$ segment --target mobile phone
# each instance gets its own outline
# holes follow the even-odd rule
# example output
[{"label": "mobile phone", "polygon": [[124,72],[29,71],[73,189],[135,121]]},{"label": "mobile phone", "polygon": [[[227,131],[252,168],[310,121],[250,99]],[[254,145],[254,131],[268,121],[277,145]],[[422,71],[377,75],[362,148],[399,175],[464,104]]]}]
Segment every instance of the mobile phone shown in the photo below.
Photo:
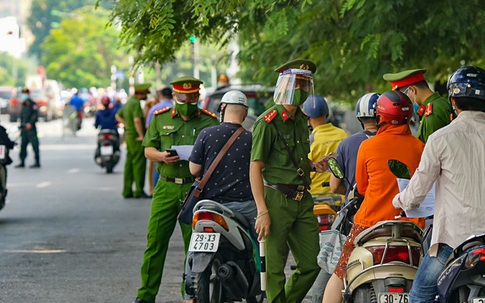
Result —
[{"label": "mobile phone", "polygon": [[165,151],[169,152],[170,156],[178,156],[178,154],[176,150],[174,149],[168,149]]}]

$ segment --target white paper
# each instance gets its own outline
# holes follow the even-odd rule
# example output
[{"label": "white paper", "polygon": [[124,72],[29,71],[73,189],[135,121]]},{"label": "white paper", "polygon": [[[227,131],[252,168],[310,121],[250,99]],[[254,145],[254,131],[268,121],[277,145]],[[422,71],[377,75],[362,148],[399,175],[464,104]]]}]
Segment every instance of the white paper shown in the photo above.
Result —
[{"label": "white paper", "polygon": [[[411,218],[415,218],[428,217],[434,214],[435,189],[435,184],[433,184],[431,190],[426,196],[424,200],[418,208],[405,211],[407,217]],[[408,179],[397,178],[398,187],[400,191],[403,191],[409,183]]]},{"label": "white paper", "polygon": [[181,161],[182,160],[186,160],[188,161],[192,151],[193,147],[193,145],[177,145],[179,146],[174,145],[170,148],[176,150],[177,153]]}]

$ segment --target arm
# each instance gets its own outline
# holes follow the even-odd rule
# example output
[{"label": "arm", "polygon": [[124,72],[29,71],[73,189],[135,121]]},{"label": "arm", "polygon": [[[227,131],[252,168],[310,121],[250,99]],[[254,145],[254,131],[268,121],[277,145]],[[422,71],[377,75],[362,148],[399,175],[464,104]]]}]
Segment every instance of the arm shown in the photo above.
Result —
[{"label": "arm", "polygon": [[115,116],[115,118],[119,123],[123,123],[124,125],[124,119],[119,115],[119,111]]},{"label": "arm", "polygon": [[190,161],[189,164],[189,168],[192,175],[197,176],[201,176],[202,174],[202,165],[198,164],[195,163]]},{"label": "arm", "polygon": [[138,135],[138,138],[135,139],[138,141],[143,141],[144,136],[143,123],[142,118],[138,117],[135,117],[134,120],[134,124],[136,131]]},{"label": "arm", "polygon": [[179,160],[179,156],[170,156],[170,153],[165,151],[162,152],[158,151],[155,147],[145,147],[145,157],[150,160],[156,162],[163,162],[169,164],[177,162]]},{"label": "arm", "polygon": [[330,187],[333,193],[344,195],[346,194],[346,187],[344,182],[343,181],[343,180],[337,178],[332,174],[331,173],[330,180]]},{"label": "arm", "polygon": [[259,236],[257,240],[264,240],[269,235],[269,231],[271,222],[266,203],[264,197],[264,187],[263,183],[262,170],[264,167],[264,162],[260,160],[250,162],[250,181],[252,193],[255,200],[258,212],[255,229]]}]

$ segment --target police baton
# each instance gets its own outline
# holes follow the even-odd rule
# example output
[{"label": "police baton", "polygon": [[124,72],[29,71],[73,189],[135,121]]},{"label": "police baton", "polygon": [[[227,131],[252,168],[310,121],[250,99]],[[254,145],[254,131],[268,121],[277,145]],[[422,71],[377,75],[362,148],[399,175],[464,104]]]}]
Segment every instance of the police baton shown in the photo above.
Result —
[{"label": "police baton", "polygon": [[267,280],[266,271],[265,249],[265,240],[261,240],[259,243],[260,256],[261,268],[260,276],[261,280],[261,289],[262,291],[266,291],[266,284]]}]

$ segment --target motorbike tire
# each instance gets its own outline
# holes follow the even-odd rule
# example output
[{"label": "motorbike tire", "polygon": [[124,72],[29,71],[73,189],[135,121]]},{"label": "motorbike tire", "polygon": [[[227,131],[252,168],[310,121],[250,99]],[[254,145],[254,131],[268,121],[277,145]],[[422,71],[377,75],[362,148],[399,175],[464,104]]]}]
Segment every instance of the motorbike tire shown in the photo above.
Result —
[{"label": "motorbike tire", "polygon": [[217,277],[217,270],[223,263],[221,256],[217,253],[212,261],[208,266],[204,272],[196,274],[196,278],[195,281],[196,285],[195,290],[195,297],[197,303],[215,303],[224,302],[224,298],[222,281]]},{"label": "motorbike tire", "polygon": [[7,170],[6,172],[6,167],[0,164],[0,210],[3,209],[6,203],[6,196],[7,192],[6,185],[5,179],[6,181],[6,176]]},{"label": "motorbike tire", "polygon": [[366,284],[361,286],[354,290],[353,295],[352,293],[352,298],[351,302],[356,303],[377,303],[377,295],[375,292],[374,288],[370,284]]},{"label": "motorbike tire", "polygon": [[265,296],[264,292],[260,294],[252,297],[247,298],[246,301],[248,303],[262,303],[264,300]]},{"label": "motorbike tire", "polygon": [[111,160],[107,162],[106,165],[106,173],[108,173],[109,174],[113,172],[114,165],[112,160]]}]

